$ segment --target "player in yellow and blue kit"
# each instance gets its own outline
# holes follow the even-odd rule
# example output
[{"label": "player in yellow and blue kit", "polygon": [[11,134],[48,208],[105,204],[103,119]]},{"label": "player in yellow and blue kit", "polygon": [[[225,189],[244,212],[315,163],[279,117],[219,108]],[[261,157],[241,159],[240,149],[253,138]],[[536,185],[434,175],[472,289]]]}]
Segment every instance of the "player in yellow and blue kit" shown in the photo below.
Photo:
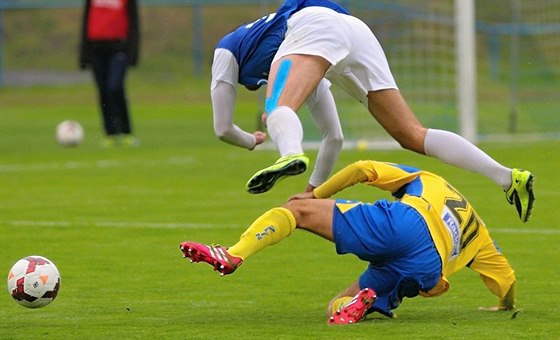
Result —
[{"label": "player in yellow and blue kit", "polygon": [[[390,317],[405,297],[425,296],[430,297],[445,293],[450,287],[447,277],[466,266],[478,273],[489,290],[500,299],[494,310],[509,310],[514,308],[516,279],[512,268],[492,240],[483,222],[468,201],[444,179],[432,173],[408,166],[374,161],[359,161],[346,167],[311,192],[295,195],[282,207],[271,209],[256,219],[234,246],[227,248],[217,245],[210,246],[194,242],[183,242],[180,247],[185,256],[196,262],[207,262],[223,275],[232,273],[252,254],[287,237],[296,227],[307,230],[334,242],[338,254],[352,253],[369,264],[358,280],[332,299],[328,309],[330,323],[349,323],[358,322],[369,313],[376,311]],[[379,200],[373,203],[326,199],[341,190],[360,182],[391,192],[395,200]]]}]

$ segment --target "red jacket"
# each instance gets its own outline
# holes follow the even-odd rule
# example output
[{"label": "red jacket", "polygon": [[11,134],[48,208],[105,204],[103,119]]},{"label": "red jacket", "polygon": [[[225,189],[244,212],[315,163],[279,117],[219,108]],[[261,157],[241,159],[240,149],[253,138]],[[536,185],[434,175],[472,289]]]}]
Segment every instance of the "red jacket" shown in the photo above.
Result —
[{"label": "red jacket", "polygon": [[79,62],[82,69],[91,64],[91,54],[99,52],[127,52],[129,65],[137,65],[139,57],[139,20],[137,0],[86,0],[84,10],[81,36],[80,55]]}]

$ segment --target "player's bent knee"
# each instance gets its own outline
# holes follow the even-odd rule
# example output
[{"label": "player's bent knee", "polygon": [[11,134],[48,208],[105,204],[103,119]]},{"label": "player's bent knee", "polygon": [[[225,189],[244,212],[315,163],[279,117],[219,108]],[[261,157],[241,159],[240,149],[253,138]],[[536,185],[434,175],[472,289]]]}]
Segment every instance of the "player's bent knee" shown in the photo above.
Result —
[{"label": "player's bent knee", "polygon": [[296,200],[291,200],[286,203],[283,207],[287,209],[293,214],[296,221],[296,225],[299,225],[302,218],[302,211],[303,207],[302,206],[306,200],[300,199],[294,199]]},{"label": "player's bent knee", "polygon": [[288,209],[293,215],[296,221],[296,227],[308,230],[313,230],[314,223],[313,222],[316,216],[316,215],[320,213],[319,204],[320,200],[314,199],[295,199],[287,202],[284,206],[284,208]]},{"label": "player's bent knee", "polygon": [[424,154],[424,150],[423,145],[420,145],[414,142],[415,141],[403,140],[397,140],[397,141],[402,148],[412,151],[422,154]]}]

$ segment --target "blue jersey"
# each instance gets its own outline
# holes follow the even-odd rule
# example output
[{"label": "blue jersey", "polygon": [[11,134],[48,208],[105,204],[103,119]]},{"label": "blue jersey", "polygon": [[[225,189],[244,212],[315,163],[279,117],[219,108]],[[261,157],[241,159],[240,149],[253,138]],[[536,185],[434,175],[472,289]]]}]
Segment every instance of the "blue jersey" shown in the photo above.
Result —
[{"label": "blue jersey", "polygon": [[239,66],[239,73],[238,82],[246,86],[257,87],[266,83],[273,58],[283,40],[287,27],[287,20],[294,13],[306,7],[317,6],[330,8],[340,13],[349,14],[347,10],[335,3],[327,0],[286,0],[276,12],[263,17],[251,23],[240,26],[234,31],[228,34],[220,40],[216,47],[226,49],[232,52]]}]

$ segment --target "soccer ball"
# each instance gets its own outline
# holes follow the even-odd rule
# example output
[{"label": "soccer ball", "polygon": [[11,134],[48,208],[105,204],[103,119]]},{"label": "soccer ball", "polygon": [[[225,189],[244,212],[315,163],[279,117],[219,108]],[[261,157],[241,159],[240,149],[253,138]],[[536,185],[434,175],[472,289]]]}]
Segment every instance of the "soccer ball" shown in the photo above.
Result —
[{"label": "soccer ball", "polygon": [[66,147],[76,146],[80,144],[83,140],[84,136],[84,131],[81,125],[76,121],[70,120],[66,120],[58,124],[56,131],[56,139],[59,144]]},{"label": "soccer ball", "polygon": [[10,270],[8,276],[7,287],[9,293],[16,302],[25,307],[32,308],[44,307],[53,301],[56,297],[60,288],[61,279],[57,268],[53,262],[44,257],[33,255],[24,258],[16,262]]}]

